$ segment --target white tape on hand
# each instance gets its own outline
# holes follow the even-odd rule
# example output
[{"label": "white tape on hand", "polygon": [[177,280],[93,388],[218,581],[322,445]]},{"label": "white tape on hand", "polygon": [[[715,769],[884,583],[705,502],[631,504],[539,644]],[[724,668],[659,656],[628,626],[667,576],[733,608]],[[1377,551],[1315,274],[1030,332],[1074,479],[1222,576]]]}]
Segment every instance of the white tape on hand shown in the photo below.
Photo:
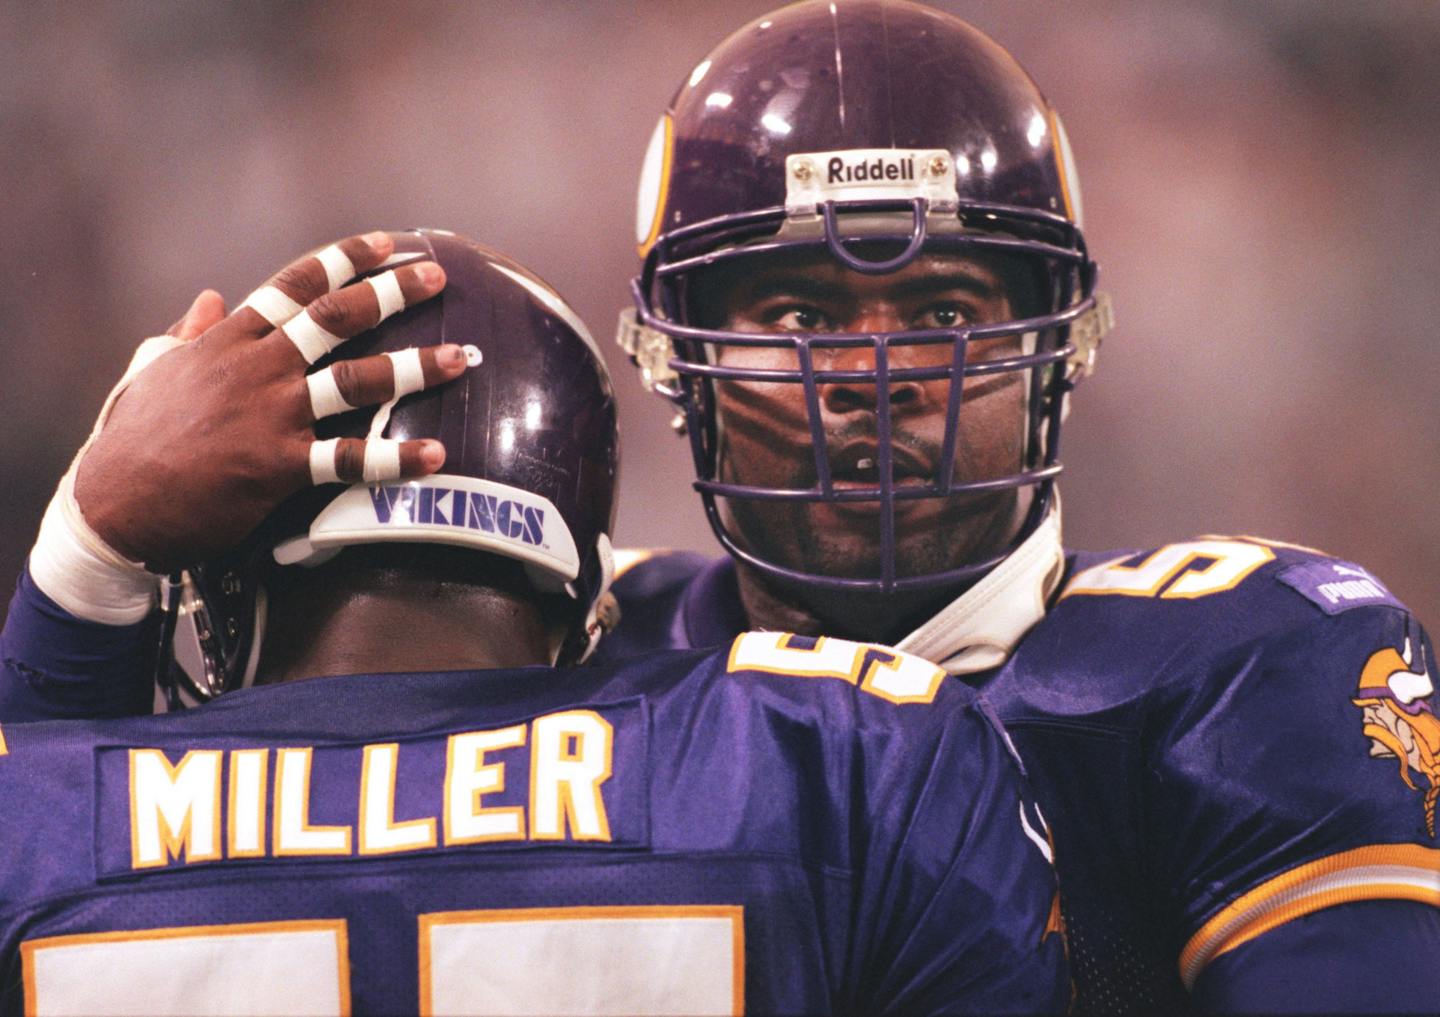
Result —
[{"label": "white tape on hand", "polygon": [[376,296],[380,313],[379,321],[382,321],[405,308],[405,301],[403,293],[393,270],[385,272],[368,280]]},{"label": "white tape on hand", "polygon": [[144,339],[137,348],[121,379],[108,395],[85,447],[98,435],[111,410],[114,403],[133,378],[161,356],[180,346],[185,345],[185,341],[169,335],[164,335]]},{"label": "white tape on hand", "polygon": [[393,401],[407,395],[422,390],[425,386],[423,370],[419,348],[413,347],[398,351],[383,354],[392,361],[394,385]]},{"label": "white tape on hand", "polygon": [[335,379],[333,366],[313,373],[306,376],[312,412],[317,420],[347,411],[354,408],[343,396]]},{"label": "white tape on hand", "polygon": [[326,272],[329,291],[337,290],[355,276],[355,269],[351,260],[338,245],[333,244],[318,252],[315,256]]},{"label": "white tape on hand", "polygon": [[362,471],[363,480],[367,482],[385,481],[399,479],[401,474],[400,463],[400,442],[391,439],[369,438],[365,443],[364,465]]},{"label": "white tape on hand", "polygon": [[129,625],[143,620],[156,604],[160,578],[116,552],[87,525],[73,497],[73,465],[62,480],[45,513],[29,561],[30,575],[41,590],[69,613],[81,619],[112,625]]},{"label": "white tape on hand", "polygon": [[143,619],[155,605],[160,578],[113,549],[87,524],[74,497],[74,478],[79,462],[102,429],[117,399],[135,376],[161,356],[185,343],[172,336],[159,336],[142,341],[120,381],[108,395],[89,437],[71,462],[47,508],[29,562],[30,573],[40,590],[72,615],[85,620],[114,625],[132,624]]},{"label": "white tape on hand", "polygon": [[264,285],[248,295],[237,310],[249,307],[258,313],[274,327],[283,326],[302,312],[302,306],[279,289],[272,285]]},{"label": "white tape on hand", "polygon": [[312,483],[316,485],[339,482],[340,478],[336,469],[336,461],[339,439],[316,440],[311,444],[309,452],[309,464]]},{"label": "white tape on hand", "polygon": [[308,309],[285,324],[282,329],[295,345],[306,362],[312,364],[346,340],[324,329],[311,318]]}]

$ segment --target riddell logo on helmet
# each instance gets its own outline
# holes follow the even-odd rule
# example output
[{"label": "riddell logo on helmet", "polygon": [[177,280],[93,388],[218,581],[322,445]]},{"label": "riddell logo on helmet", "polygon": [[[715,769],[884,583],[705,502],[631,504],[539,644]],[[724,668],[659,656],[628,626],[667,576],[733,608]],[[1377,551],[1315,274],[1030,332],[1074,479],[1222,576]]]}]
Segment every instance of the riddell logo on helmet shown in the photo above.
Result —
[{"label": "riddell logo on helmet", "polygon": [[915,164],[913,156],[890,159],[880,157],[873,160],[850,163],[841,156],[830,157],[827,163],[827,184],[893,181],[914,181],[916,177]]},{"label": "riddell logo on helmet", "polygon": [[375,486],[369,488],[377,522],[389,525],[434,525],[459,527],[497,535],[533,546],[541,546],[544,534],[544,509],[478,492],[468,492],[446,488],[404,486]]}]

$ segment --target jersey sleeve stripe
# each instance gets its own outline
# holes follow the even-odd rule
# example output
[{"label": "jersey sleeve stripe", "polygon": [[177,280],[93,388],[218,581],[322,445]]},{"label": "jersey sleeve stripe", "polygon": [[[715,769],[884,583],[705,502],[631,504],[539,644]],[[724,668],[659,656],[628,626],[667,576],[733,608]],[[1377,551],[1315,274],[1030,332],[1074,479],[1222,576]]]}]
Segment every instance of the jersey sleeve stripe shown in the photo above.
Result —
[{"label": "jersey sleeve stripe", "polygon": [[1180,975],[1187,989],[1191,989],[1206,965],[1217,957],[1289,921],[1331,906],[1358,901],[1388,899],[1412,901],[1440,907],[1440,850],[1412,844],[1366,846],[1328,856],[1297,867],[1248,891],[1208,920],[1187,943],[1180,956]]}]

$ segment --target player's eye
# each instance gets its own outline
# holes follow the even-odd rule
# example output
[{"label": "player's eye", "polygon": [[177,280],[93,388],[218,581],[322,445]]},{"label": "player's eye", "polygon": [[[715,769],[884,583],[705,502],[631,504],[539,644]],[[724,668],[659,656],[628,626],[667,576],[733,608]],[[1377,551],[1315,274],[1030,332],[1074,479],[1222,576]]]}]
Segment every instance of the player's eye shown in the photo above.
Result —
[{"label": "player's eye", "polygon": [[945,328],[956,327],[974,319],[965,306],[954,302],[940,302],[928,306],[922,309],[916,318],[913,327],[922,329],[931,328]]},{"label": "player's eye", "polygon": [[767,323],[777,331],[813,332],[829,330],[830,325],[829,319],[823,311],[813,305],[795,304],[783,304],[769,308],[766,317]]}]

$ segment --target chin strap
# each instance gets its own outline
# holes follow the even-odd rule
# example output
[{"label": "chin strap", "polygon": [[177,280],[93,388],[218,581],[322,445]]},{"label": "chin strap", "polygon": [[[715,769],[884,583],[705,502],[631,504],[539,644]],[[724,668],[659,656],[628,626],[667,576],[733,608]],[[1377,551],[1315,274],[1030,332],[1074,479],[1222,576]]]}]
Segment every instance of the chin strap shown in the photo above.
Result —
[{"label": "chin strap", "polygon": [[1054,506],[1035,532],[996,568],[917,629],[895,644],[895,648],[937,663],[950,675],[963,675],[988,670],[1004,663],[1024,634],[1044,616],[1046,603],[1060,582],[1065,558],[1061,545],[1060,508],[1057,491]]},{"label": "chin strap", "polygon": [[608,534],[602,532],[597,536],[596,547],[600,570],[598,587],[587,610],[584,626],[583,645],[575,663],[582,663],[591,656],[603,635],[612,629],[619,621],[619,605],[609,591],[615,577],[615,556]]}]

